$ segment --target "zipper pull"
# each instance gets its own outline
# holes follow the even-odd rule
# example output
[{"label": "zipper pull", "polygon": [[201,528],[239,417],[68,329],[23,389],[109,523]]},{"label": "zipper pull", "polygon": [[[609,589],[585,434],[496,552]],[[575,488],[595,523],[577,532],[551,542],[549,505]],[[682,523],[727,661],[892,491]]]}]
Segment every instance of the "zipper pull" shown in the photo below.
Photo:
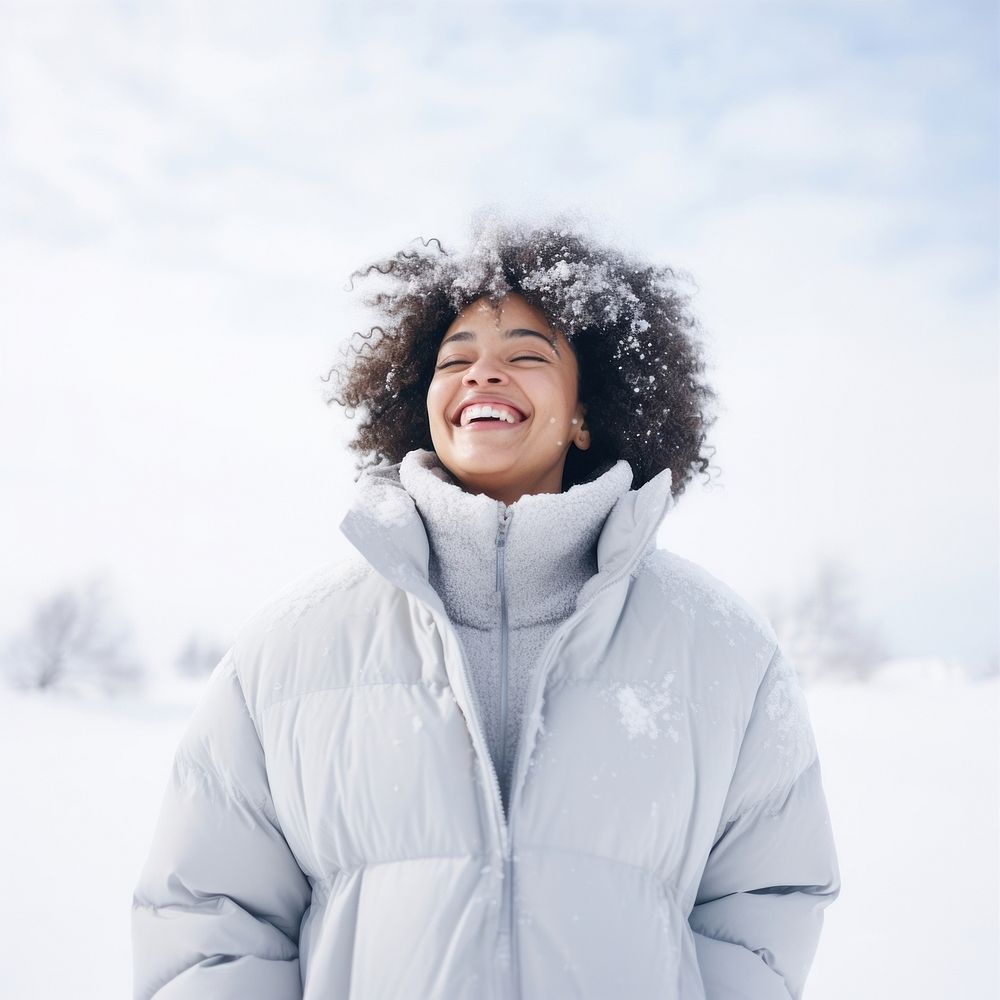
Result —
[{"label": "zipper pull", "polygon": [[498,501],[499,505],[498,512],[499,517],[498,528],[498,533],[496,543],[496,571],[495,590],[500,591],[502,587],[502,562],[505,543],[509,511],[502,501]]}]

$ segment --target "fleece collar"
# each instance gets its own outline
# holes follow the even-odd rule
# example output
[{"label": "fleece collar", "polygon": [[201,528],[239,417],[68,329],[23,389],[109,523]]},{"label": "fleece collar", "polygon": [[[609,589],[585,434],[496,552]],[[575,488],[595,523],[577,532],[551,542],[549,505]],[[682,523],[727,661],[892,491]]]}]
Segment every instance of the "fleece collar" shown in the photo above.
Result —
[{"label": "fleece collar", "polygon": [[[596,547],[601,528],[611,509],[632,483],[632,472],[627,462],[621,460],[597,478],[560,493],[526,495],[509,505],[484,495],[466,492],[447,471],[433,451],[415,450],[403,457],[398,479],[413,499],[429,536],[429,578],[443,600],[452,622],[482,629],[495,628],[500,572],[504,574],[508,621],[512,628],[561,621],[573,611],[578,591],[597,571]],[[498,537],[503,535],[503,549],[498,548]]]},{"label": "fleece collar", "polygon": [[[433,605],[445,609],[429,581],[430,544],[427,530],[413,498],[400,478],[401,463],[384,461],[367,469],[358,481],[354,501],[340,525],[342,533],[377,571],[392,583]],[[597,573],[588,580],[577,599],[582,604],[592,592],[631,569],[640,558],[653,547],[659,525],[673,504],[670,469],[665,469],[637,490],[627,490],[619,495],[603,524],[597,542]],[[542,511],[548,503],[556,504],[574,491],[564,494],[527,496],[516,502]],[[623,467],[631,483],[631,471],[627,463],[619,462],[605,476]],[[496,524],[496,502],[482,497],[490,506],[490,516]],[[573,489],[585,489],[590,483]]]}]

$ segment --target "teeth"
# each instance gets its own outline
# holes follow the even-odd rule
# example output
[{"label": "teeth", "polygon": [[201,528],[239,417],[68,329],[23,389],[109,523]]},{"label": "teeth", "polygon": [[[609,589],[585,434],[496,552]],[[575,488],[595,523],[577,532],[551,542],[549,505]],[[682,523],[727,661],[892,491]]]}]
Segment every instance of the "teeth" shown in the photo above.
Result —
[{"label": "teeth", "polygon": [[462,412],[461,417],[461,425],[465,426],[475,418],[489,417],[500,419],[512,424],[518,422],[510,411],[486,404],[475,404],[465,408]]}]

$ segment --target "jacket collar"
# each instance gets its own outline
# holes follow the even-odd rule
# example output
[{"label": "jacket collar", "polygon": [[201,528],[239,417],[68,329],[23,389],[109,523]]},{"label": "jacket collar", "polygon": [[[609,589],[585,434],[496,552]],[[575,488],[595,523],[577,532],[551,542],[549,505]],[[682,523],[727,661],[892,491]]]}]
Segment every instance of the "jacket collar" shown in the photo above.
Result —
[{"label": "jacket collar", "polygon": [[444,602],[451,622],[484,630],[495,627],[499,606],[500,569],[497,544],[502,523],[507,526],[503,564],[510,584],[506,591],[507,621],[515,629],[566,618],[575,608],[578,592],[597,571],[596,547],[603,524],[617,500],[627,491],[633,478],[629,463],[620,460],[602,474],[560,493],[527,495],[509,505],[485,495],[466,492],[442,465],[435,452],[418,448],[406,454],[399,467],[399,479],[413,499],[425,527],[430,546],[429,578]]},{"label": "jacket collar", "polygon": [[[340,525],[341,531],[374,569],[393,584],[436,606],[443,607],[428,578],[429,545],[424,525],[413,500],[399,480],[400,463],[383,462],[364,471],[357,484],[354,501]],[[589,580],[579,595],[578,604],[582,605],[588,597],[614,578],[631,570],[641,557],[654,547],[656,534],[663,519],[675,502],[671,492],[672,473],[666,468],[638,489],[625,492],[614,505],[604,524],[597,545],[598,573]]]}]

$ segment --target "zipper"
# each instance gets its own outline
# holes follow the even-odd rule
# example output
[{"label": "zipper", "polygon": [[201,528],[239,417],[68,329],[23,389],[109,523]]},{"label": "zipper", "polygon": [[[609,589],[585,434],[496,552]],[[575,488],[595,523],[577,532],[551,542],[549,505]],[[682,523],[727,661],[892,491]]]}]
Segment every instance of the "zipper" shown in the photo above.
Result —
[{"label": "zipper", "polygon": [[[506,774],[508,695],[508,617],[505,574],[507,533],[514,513],[502,502],[498,502],[498,528],[496,540],[496,588],[500,597],[500,763],[493,768],[496,774]],[[499,925],[501,937],[506,934],[505,959],[511,978],[511,996],[517,995],[517,983],[514,977],[513,936],[512,919],[512,845],[509,834],[509,816],[501,794],[501,809],[508,825],[508,833],[504,851],[501,911]],[[504,942],[500,941],[502,952]]]},{"label": "zipper", "polygon": [[496,588],[500,595],[500,760],[498,774],[507,775],[507,729],[509,673],[508,656],[508,613],[505,580],[506,546],[506,537],[513,514],[501,501],[498,510],[499,520],[496,544]]}]

